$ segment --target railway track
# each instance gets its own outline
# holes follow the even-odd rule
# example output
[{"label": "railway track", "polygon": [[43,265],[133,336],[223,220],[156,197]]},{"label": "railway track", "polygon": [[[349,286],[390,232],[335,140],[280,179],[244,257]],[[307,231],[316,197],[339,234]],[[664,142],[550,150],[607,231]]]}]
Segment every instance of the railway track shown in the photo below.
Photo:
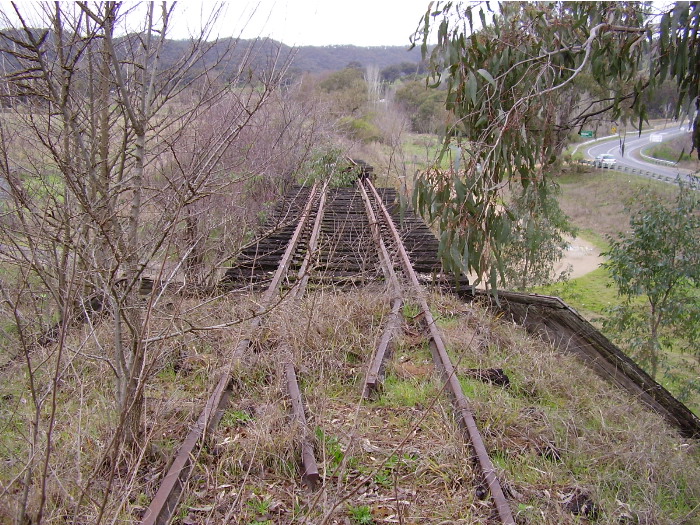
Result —
[{"label": "railway track", "polygon": [[[402,216],[395,190],[375,188],[370,179],[361,179],[352,188],[330,188],[326,185],[293,188],[289,199],[279,206],[265,225],[268,233],[246,247],[221,282],[225,289],[262,292],[258,310],[232,354],[231,364],[222,374],[192,428],[179,447],[143,517],[143,525],[171,523],[183,499],[194,489],[189,481],[203,451],[216,447],[217,424],[234,399],[241,403],[240,385],[234,384],[234,375],[243,373],[238,367],[249,355],[267,351],[275,365],[276,380],[267,380],[264,387],[287,413],[288,425],[275,430],[284,439],[293,439],[295,450],[295,474],[308,489],[307,500],[312,507],[322,501],[324,512],[311,521],[299,519],[302,523],[334,523],[340,505],[364,491],[371,479],[377,480],[389,463],[411,461],[411,450],[420,450],[426,439],[452,443],[458,433],[462,442],[451,445],[462,451],[458,460],[470,474],[459,482],[460,493],[469,495],[470,522],[515,524],[511,502],[477,423],[479,415],[462,388],[458,375],[459,363],[453,362],[428,299],[426,284],[464,291],[467,280],[444,277],[437,256],[437,240],[422,222],[411,215]],[[314,391],[332,366],[300,349],[298,328],[285,332],[267,320],[277,304],[301,312],[303,301],[313,302],[328,286],[358,289],[370,284],[376,287],[382,314],[363,336],[374,343],[371,355],[358,357],[342,396],[355,400],[352,407],[330,398],[320,398]],[[413,413],[411,431],[392,436],[392,420],[374,400],[382,397],[384,372],[398,336],[404,328],[406,303],[418,307],[414,317],[418,337],[426,341],[432,357],[432,366],[422,365],[419,380],[435,386],[435,396],[419,412]],[[385,427],[387,452],[369,472],[351,464],[348,453],[353,446],[374,461],[372,454],[380,455],[362,435],[363,424],[376,425],[377,417]],[[424,434],[425,421],[438,421],[447,408],[458,428],[454,433],[448,424],[430,430],[431,438]],[[394,485],[395,494],[386,497],[391,501],[401,524],[402,506],[406,503]],[[352,437],[343,450],[329,436],[341,431]],[[253,348],[259,339],[272,339],[275,343],[261,350]],[[245,481],[254,466],[250,463],[239,468]],[[341,484],[338,472],[342,469],[355,473]],[[220,511],[231,521],[239,505]],[[216,503],[202,502],[201,508],[217,508]]]},{"label": "railway track", "polygon": [[[423,328],[429,340],[436,368],[443,375],[443,389],[451,398],[455,415],[479,472],[471,488],[489,507],[485,512],[500,523],[515,523],[493,464],[488,456],[468,401],[462,390],[425,296],[422,281],[438,279],[440,269],[435,238],[419,220],[409,217],[396,225],[395,219],[398,213],[396,193],[388,189],[378,191],[367,178],[351,188],[330,188],[317,185],[311,188],[295,188],[286,208],[279,207],[268,223],[270,233],[245,249],[234,267],[227,272],[222,284],[229,288],[245,289],[266,287],[257,314],[250,324],[247,335],[234,350],[234,357],[242,357],[250,348],[265,321],[265,316],[275,302],[284,297],[298,302],[310,284],[356,285],[381,281],[388,291],[390,309],[374,356],[363,372],[367,378],[357,398],[376,396],[381,392],[382,371],[394,338],[401,329],[405,289],[420,305]],[[188,481],[203,445],[214,430],[231,396],[231,374],[225,371],[192,429],[180,447],[143,517],[143,525],[169,523],[187,490]],[[283,341],[272,350],[279,356],[287,396],[291,403],[291,420],[300,438],[300,476],[309,488],[316,489],[325,482],[320,475],[315,455],[312,430],[307,424],[303,389],[297,378],[298,365],[289,346]]]}]

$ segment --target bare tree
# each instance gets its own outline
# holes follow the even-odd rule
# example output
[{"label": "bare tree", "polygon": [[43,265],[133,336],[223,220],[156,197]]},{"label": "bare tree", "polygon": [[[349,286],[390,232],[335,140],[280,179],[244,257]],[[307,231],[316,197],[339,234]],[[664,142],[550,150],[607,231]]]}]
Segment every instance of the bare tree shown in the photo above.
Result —
[{"label": "bare tree", "polygon": [[[17,482],[23,488],[16,519],[23,524],[31,505],[33,523],[43,521],[54,445],[53,429],[62,374],[84,359],[106,363],[113,376],[114,406],[113,435],[104,446],[102,463],[111,466],[96,522],[102,519],[121,457],[143,453],[145,389],[158,355],[152,342],[153,318],[166,315],[162,287],[177,281],[193,290],[215,282],[217,267],[232,256],[245,231],[237,221],[252,225],[256,209],[239,201],[263,186],[258,205],[271,195],[273,177],[290,178],[308,150],[316,124],[308,124],[309,112],[279,89],[291,58],[277,51],[261,60],[254,47],[242,49],[239,41],[207,41],[217,10],[175,63],[164,61],[175,6],[166,2],[126,6],[118,2],[73,3],[38,4],[31,17],[16,3],[0,37],[5,77],[4,106],[8,108],[0,119],[0,189],[3,199],[0,221],[0,260],[10,270],[0,277],[2,312],[12,320],[15,336],[29,381],[34,415],[28,423],[27,449]],[[75,506],[76,517],[86,499],[93,477],[85,476]],[[49,347],[50,360],[39,363],[32,355],[37,346]],[[68,333],[79,323],[88,326],[78,343]],[[95,328],[100,315],[113,329],[101,331]],[[126,27],[138,20],[139,30],[125,33]],[[151,278],[155,283],[149,293],[141,293]],[[47,361],[54,371],[46,377]],[[87,346],[98,349],[87,355]]]}]

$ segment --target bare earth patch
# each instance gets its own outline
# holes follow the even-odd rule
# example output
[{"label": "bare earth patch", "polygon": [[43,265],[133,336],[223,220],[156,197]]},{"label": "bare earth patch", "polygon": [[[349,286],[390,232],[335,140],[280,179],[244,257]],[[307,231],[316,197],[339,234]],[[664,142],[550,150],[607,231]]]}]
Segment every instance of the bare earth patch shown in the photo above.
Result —
[{"label": "bare earth patch", "polygon": [[587,274],[597,269],[605,260],[600,254],[600,250],[591,243],[578,237],[569,239],[569,246],[565,251],[563,257],[555,267],[555,274],[558,275],[568,267],[572,267],[572,271],[569,277],[573,279]]}]

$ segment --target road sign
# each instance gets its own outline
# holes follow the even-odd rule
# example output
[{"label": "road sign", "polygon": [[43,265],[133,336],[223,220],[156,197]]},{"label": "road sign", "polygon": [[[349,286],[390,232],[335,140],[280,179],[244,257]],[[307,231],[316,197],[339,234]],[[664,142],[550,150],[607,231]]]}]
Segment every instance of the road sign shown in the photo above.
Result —
[{"label": "road sign", "polygon": [[594,136],[594,132],[590,130],[585,130],[587,131],[582,131],[580,132],[580,136],[586,138],[591,138]]},{"label": "road sign", "polygon": [[655,133],[651,133],[649,138],[650,142],[653,142],[658,143],[663,142],[663,138],[662,134]]},{"label": "road sign", "polygon": [[616,126],[612,126],[611,129],[611,133],[613,133],[613,134],[617,132],[617,128]]}]

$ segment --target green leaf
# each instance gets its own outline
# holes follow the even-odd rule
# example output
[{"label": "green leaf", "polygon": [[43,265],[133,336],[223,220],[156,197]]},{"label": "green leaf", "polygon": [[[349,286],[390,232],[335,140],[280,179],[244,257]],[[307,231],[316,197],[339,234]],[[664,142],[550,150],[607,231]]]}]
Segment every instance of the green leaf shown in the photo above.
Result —
[{"label": "green leaf", "polygon": [[494,79],[490,73],[486,70],[482,68],[477,70],[477,72],[491,84],[494,89],[497,89],[497,85]]},{"label": "green leaf", "polygon": [[471,70],[468,74],[467,85],[467,90],[470,98],[472,102],[472,104],[476,105],[477,99],[477,81],[475,76]]}]

